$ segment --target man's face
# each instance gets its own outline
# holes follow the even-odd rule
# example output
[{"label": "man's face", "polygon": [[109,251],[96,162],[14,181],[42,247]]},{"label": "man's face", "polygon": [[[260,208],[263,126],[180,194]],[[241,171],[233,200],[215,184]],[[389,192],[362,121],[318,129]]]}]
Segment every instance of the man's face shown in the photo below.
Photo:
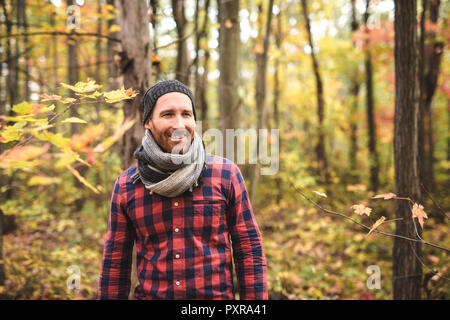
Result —
[{"label": "man's face", "polygon": [[164,151],[170,153],[185,153],[189,147],[194,136],[195,124],[195,120],[193,114],[192,102],[188,96],[179,92],[170,92],[159,97],[153,109],[150,117],[145,124],[145,128],[150,130],[155,140]]}]

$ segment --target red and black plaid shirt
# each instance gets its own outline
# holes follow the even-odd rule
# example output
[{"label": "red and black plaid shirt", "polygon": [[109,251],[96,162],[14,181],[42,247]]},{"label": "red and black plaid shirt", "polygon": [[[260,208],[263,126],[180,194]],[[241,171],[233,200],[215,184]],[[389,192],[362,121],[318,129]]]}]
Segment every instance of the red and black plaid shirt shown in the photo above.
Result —
[{"label": "red and black plaid shirt", "polygon": [[238,280],[240,299],[268,299],[266,262],[262,247],[262,238],[253,213],[244,181],[239,168],[229,160],[208,154],[206,160],[206,170],[202,173],[202,185],[177,197],[171,198],[149,193],[140,180],[134,184],[131,177],[137,170],[136,164],[124,171],[116,181],[111,201],[109,228],[106,236],[102,268],[99,284],[99,299],[127,299],[130,291],[130,279],[133,244],[136,240],[137,258],[137,274],[139,283],[135,290],[135,299],[234,299],[231,246]]}]

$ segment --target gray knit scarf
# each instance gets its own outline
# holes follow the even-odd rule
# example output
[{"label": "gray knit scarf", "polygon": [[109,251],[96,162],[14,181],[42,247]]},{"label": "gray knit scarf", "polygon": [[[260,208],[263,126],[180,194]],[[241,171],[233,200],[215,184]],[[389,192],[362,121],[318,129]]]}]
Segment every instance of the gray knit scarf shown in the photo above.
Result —
[{"label": "gray knit scarf", "polygon": [[134,156],[138,161],[138,170],[132,177],[134,184],[139,179],[142,181],[146,188],[150,190],[150,194],[154,193],[168,197],[175,197],[183,193],[188,190],[192,191],[193,187],[199,186],[199,178],[206,167],[205,163],[206,155],[205,146],[200,136],[195,131],[193,140],[188,150],[183,154],[177,154],[164,152],[155,141],[151,131],[147,129],[143,138],[141,146],[135,151]]}]

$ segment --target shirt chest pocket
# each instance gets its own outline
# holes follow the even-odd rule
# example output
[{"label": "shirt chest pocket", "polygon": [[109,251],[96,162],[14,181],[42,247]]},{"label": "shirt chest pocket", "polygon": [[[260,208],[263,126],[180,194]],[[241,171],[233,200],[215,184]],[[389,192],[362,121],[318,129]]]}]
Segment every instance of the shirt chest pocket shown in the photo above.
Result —
[{"label": "shirt chest pocket", "polygon": [[209,236],[223,232],[225,225],[225,205],[224,201],[220,200],[208,199],[202,199],[200,200],[193,200],[193,223],[192,225],[194,234],[204,236]]}]

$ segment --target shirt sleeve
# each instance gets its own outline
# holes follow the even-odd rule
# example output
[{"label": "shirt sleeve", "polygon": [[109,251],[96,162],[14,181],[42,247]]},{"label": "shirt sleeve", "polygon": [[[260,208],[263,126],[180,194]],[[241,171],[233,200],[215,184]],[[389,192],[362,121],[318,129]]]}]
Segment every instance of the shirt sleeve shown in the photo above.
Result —
[{"label": "shirt sleeve", "polygon": [[267,279],[267,266],[262,244],[262,237],[252,210],[245,183],[239,168],[233,164],[230,175],[230,188],[228,212],[228,221],[232,244],[234,261],[239,287],[240,300],[264,300],[268,299]]},{"label": "shirt sleeve", "polygon": [[105,240],[105,245],[104,249],[102,267],[99,282],[98,299],[128,299],[131,284],[130,283],[132,256],[132,252],[135,236],[135,232],[133,231],[132,224],[127,214],[124,199],[124,192],[119,183],[120,176],[116,181],[112,195],[110,208],[110,212],[108,230]]}]

